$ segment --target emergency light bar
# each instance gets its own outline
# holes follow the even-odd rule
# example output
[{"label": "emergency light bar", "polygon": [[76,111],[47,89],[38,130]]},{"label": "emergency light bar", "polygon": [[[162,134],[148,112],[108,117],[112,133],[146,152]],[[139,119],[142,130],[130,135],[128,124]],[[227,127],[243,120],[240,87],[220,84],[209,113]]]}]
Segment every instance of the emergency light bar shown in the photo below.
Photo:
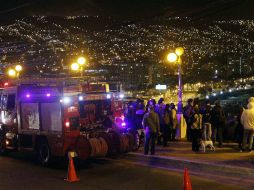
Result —
[{"label": "emergency light bar", "polygon": [[36,99],[40,99],[47,98],[47,99],[55,97],[59,97],[60,95],[60,90],[56,87],[47,87],[49,86],[44,87],[28,86],[21,86],[19,89],[19,93],[21,98],[24,99],[31,99],[29,98]]}]

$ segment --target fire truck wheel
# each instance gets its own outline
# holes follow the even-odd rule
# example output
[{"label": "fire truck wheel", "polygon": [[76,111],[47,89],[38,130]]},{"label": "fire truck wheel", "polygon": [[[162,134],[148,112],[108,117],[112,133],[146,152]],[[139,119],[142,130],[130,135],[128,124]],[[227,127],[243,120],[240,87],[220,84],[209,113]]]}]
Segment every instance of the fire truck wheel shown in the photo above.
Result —
[{"label": "fire truck wheel", "polygon": [[39,143],[37,153],[39,163],[44,166],[48,166],[49,165],[52,158],[50,149],[48,143],[44,141],[43,141]]}]

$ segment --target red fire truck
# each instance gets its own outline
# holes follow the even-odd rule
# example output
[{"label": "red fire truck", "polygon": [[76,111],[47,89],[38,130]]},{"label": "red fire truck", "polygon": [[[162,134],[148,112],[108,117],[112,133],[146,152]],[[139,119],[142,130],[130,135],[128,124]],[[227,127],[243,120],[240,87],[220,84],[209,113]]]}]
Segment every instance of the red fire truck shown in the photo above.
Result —
[{"label": "red fire truck", "polygon": [[82,159],[86,159],[89,155],[89,151],[88,140],[81,136],[79,130],[78,94],[82,93],[82,88],[78,82],[67,80],[69,84],[64,81],[59,79],[55,80],[51,79],[30,79],[26,80],[24,79],[21,81],[17,81],[15,85],[7,86],[3,88],[1,93],[0,110],[0,153],[3,154],[9,151],[36,151],[39,162],[43,165],[47,165],[54,156],[65,156],[69,150],[75,150]]},{"label": "red fire truck", "polygon": [[[125,152],[131,150],[135,143],[134,138],[130,134],[126,135],[118,134],[114,131],[107,134],[103,133],[114,125],[114,118],[121,115],[121,104],[114,101],[114,95],[108,91],[107,85],[100,83],[101,89],[96,91],[92,87],[99,84],[84,84],[77,80],[63,79],[22,79],[14,85],[5,86],[1,91],[0,108],[0,154],[4,154],[10,151],[35,151],[39,162],[43,165],[48,165],[54,157],[65,157],[69,151],[75,151],[78,157],[84,160],[91,156],[95,156],[99,155],[104,156],[110,152]],[[90,136],[97,133],[101,135]]]}]

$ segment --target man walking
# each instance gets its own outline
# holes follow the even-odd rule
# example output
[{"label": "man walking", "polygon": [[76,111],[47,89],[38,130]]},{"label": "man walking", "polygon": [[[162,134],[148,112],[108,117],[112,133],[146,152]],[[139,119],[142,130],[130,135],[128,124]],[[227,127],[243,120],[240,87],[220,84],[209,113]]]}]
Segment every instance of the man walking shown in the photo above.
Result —
[{"label": "man walking", "polygon": [[247,104],[248,109],[244,110],[241,117],[241,122],[244,127],[243,141],[242,146],[243,150],[245,150],[248,138],[249,140],[248,149],[251,153],[252,149],[253,140],[254,132],[254,102],[253,98],[250,98],[249,101],[248,106]]},{"label": "man walking", "polygon": [[159,123],[159,118],[157,114],[157,113],[154,112],[154,107],[153,105],[149,105],[148,109],[148,113],[145,114],[142,123],[143,127],[145,131],[145,147],[144,154],[147,155],[149,151],[150,145],[151,142],[151,155],[154,155],[155,153],[155,144],[156,134],[159,133],[160,124]]}]

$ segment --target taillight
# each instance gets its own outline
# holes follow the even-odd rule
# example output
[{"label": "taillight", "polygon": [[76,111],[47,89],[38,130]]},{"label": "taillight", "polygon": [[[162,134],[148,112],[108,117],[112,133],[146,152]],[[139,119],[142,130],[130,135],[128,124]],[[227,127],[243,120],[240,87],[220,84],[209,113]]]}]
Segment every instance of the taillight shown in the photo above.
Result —
[{"label": "taillight", "polygon": [[65,127],[68,128],[70,127],[70,122],[65,122]]}]

